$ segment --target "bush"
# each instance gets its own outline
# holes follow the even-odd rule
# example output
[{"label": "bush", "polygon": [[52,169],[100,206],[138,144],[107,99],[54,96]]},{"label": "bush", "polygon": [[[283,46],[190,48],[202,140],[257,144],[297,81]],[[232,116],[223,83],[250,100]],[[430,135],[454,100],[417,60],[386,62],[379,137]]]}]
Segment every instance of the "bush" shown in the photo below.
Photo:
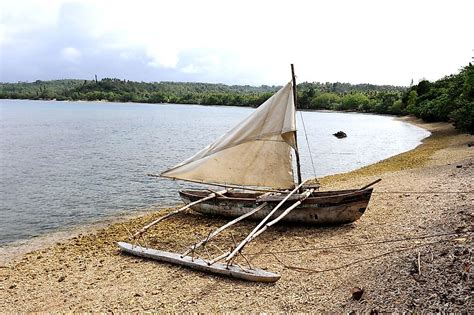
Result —
[{"label": "bush", "polygon": [[340,109],[345,110],[355,110],[360,108],[364,108],[365,106],[369,105],[369,98],[363,94],[361,93],[353,93],[345,95],[342,99],[342,103],[340,107]]},{"label": "bush", "polygon": [[465,103],[462,107],[455,110],[450,114],[450,118],[453,122],[454,126],[458,129],[474,134],[474,101],[470,101]]}]

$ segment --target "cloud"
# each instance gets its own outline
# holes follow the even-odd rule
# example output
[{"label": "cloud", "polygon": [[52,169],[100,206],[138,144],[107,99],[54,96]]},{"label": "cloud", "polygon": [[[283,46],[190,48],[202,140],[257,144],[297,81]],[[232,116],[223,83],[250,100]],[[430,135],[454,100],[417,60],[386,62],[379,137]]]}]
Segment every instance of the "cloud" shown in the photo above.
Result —
[{"label": "cloud", "polygon": [[471,60],[472,50],[470,15],[474,8],[472,1],[465,0],[453,2],[435,1],[345,1],[299,1],[291,5],[281,0],[269,1],[256,1],[246,0],[221,2],[209,0],[193,1],[180,0],[168,1],[90,1],[53,0],[45,1],[23,0],[2,0],[0,4],[2,15],[0,22],[0,81],[9,81],[66,78],[89,78],[96,74],[102,77],[116,77],[142,81],[158,81],[165,80],[218,82],[234,84],[282,84],[289,80],[289,63],[295,63],[298,81],[335,81],[406,85],[423,77],[432,80],[456,71]]},{"label": "cloud", "polygon": [[162,46],[152,45],[145,47],[146,55],[150,60],[147,65],[157,68],[163,67],[164,68],[175,68],[179,61],[179,50],[172,47],[167,47],[164,43]]},{"label": "cloud", "polygon": [[202,72],[202,70],[201,68],[196,66],[193,64],[189,64],[186,66],[181,68],[180,71],[184,73],[192,74],[196,74]]},{"label": "cloud", "polygon": [[69,62],[78,63],[82,55],[82,53],[77,49],[73,47],[66,47],[61,50],[61,55],[63,59]]}]

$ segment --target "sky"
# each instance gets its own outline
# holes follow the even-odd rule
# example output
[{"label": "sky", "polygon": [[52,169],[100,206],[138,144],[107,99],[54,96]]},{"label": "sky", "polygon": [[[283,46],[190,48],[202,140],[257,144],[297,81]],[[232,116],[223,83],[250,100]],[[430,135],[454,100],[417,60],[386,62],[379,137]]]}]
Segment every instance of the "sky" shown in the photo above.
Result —
[{"label": "sky", "polygon": [[474,55],[474,1],[470,0],[394,0],[345,0],[309,1],[219,0],[116,1],[60,0],[0,0],[0,82],[47,80],[71,78],[86,79],[110,77],[144,82],[172,81],[259,85],[283,85],[291,79],[290,63],[294,63],[298,82],[337,82],[386,84],[407,86],[422,79],[434,80],[456,72],[471,61]]}]

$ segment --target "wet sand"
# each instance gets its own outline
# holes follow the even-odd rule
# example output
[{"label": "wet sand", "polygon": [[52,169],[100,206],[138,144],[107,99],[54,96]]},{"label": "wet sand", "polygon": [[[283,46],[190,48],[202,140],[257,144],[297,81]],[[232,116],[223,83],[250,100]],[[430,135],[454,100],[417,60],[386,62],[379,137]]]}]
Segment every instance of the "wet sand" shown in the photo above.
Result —
[{"label": "wet sand", "polygon": [[[247,312],[382,311],[474,311],[471,295],[472,281],[472,257],[474,148],[467,145],[474,137],[457,133],[450,125],[442,123],[426,124],[410,118],[405,120],[432,131],[432,136],[416,149],[349,173],[321,178],[324,190],[360,187],[378,178],[383,179],[375,188],[369,207],[360,220],[352,224],[337,227],[281,226],[272,227],[243,251],[252,264],[281,274],[281,279],[274,284],[252,283],[207,274],[175,266],[123,255],[117,250],[116,241],[128,241],[130,234],[168,210],[163,210],[97,228],[91,233],[83,232],[58,241],[46,243],[29,253],[19,252],[0,262],[0,311],[7,312],[25,311],[96,312],[137,311]],[[189,245],[226,221],[187,212],[165,222],[150,231],[140,243],[165,250],[182,251]],[[228,248],[234,239],[242,238],[255,226],[255,222],[245,222],[219,236],[208,248],[213,254]],[[451,235],[384,243],[368,244],[380,241],[441,234]],[[353,299],[353,287],[363,288],[364,292],[360,300]],[[355,244],[351,246],[334,248],[344,244]]]}]

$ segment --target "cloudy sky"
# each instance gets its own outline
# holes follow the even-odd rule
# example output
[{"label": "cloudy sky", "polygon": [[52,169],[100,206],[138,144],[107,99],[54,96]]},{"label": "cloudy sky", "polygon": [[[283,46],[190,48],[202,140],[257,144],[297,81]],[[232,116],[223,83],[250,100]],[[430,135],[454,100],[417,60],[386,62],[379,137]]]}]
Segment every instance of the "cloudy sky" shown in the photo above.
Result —
[{"label": "cloudy sky", "polygon": [[92,79],[94,75],[141,81],[188,81],[259,85],[281,85],[290,80],[289,64],[294,62],[299,81],[341,82],[408,85],[412,79],[416,82],[423,78],[434,80],[455,72],[472,60],[474,53],[474,0],[408,0],[366,0],[288,1],[238,0],[218,1],[202,0],[134,1],[0,0],[0,81],[7,82],[43,80],[66,78]]}]

